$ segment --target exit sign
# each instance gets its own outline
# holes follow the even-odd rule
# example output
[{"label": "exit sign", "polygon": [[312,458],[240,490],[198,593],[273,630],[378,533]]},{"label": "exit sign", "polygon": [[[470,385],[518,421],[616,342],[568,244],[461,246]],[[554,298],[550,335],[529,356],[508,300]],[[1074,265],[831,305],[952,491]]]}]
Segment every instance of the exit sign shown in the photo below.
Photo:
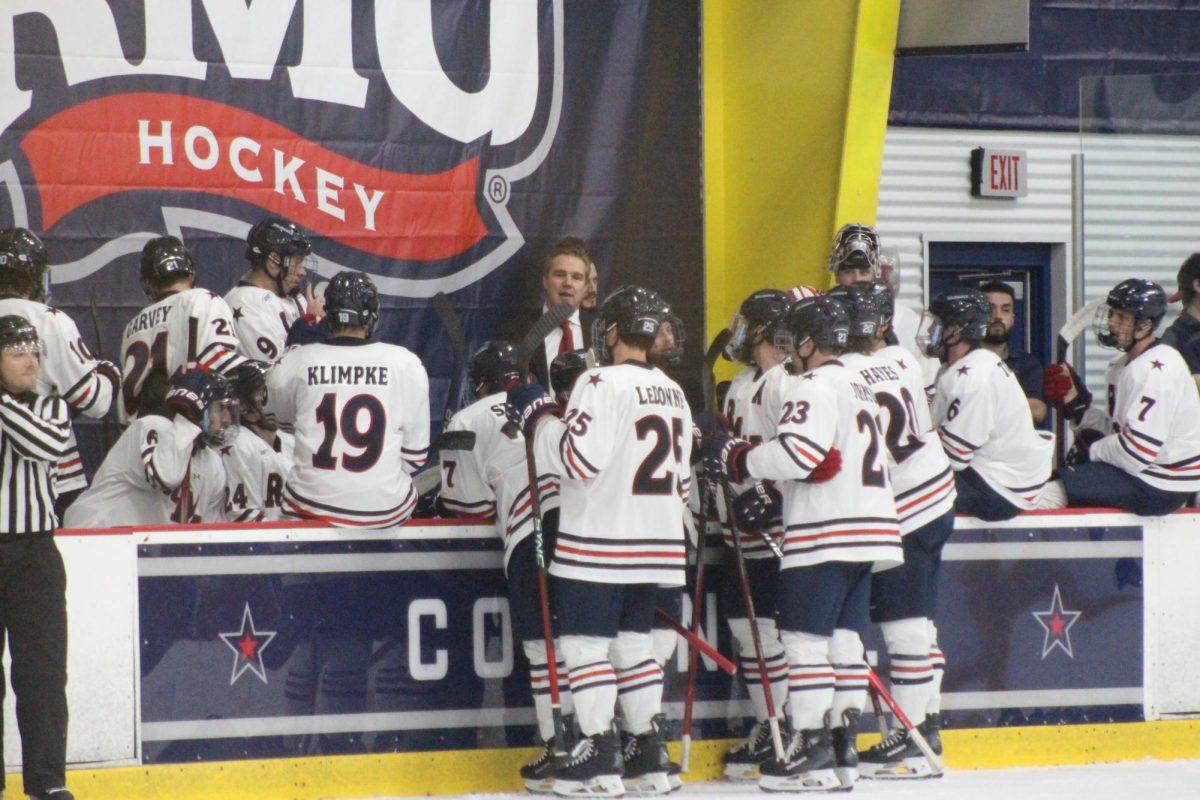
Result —
[{"label": "exit sign", "polygon": [[971,193],[977,197],[989,197],[1012,198],[1025,196],[1027,192],[1027,161],[1026,152],[1022,150],[1002,150],[980,147],[971,151]]}]

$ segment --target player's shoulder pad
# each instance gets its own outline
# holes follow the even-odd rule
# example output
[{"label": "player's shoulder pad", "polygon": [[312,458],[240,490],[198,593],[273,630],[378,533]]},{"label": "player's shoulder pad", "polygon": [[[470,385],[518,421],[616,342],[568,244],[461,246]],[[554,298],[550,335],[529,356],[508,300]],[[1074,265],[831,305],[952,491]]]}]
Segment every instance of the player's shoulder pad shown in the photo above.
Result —
[{"label": "player's shoulder pad", "polygon": [[1170,345],[1159,344],[1150,348],[1123,368],[1122,377],[1127,376],[1140,384],[1150,382],[1158,383],[1180,381],[1191,381],[1191,371],[1180,353]]}]

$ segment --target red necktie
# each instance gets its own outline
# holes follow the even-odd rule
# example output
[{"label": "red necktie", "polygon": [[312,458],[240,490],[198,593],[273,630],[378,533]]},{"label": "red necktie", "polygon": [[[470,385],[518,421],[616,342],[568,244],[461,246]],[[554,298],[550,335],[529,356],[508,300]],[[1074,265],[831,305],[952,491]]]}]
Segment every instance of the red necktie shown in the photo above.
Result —
[{"label": "red necktie", "polygon": [[575,349],[574,345],[572,328],[569,320],[562,322],[562,336],[557,354],[560,355],[564,353],[569,352]]}]

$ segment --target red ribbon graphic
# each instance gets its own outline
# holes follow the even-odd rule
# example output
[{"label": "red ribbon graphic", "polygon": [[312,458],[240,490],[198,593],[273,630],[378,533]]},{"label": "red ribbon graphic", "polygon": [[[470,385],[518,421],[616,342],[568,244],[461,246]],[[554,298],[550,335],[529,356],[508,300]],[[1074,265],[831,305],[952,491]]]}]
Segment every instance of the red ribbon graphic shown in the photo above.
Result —
[{"label": "red ribbon graphic", "polygon": [[[212,101],[166,93],[130,93],[88,101],[62,111],[40,123],[20,144],[30,163],[41,198],[43,229],[50,229],[67,214],[90,202],[119,192],[145,190],[181,190],[217,194],[250,203],[359,250],[394,259],[430,261],[449,258],[470,248],[489,232],[477,209],[479,158],[473,157],[449,170],[435,174],[405,174],[349,159],[257,114]],[[393,149],[389,142],[371,143],[380,154]]]}]

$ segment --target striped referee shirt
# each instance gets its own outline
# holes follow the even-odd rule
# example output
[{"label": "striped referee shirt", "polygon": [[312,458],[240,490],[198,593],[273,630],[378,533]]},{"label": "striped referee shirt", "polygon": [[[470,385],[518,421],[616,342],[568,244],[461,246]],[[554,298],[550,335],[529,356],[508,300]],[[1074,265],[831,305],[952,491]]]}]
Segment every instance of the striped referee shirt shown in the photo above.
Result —
[{"label": "striped referee shirt", "polygon": [[52,532],[59,524],[54,512],[55,494],[52,477],[54,467],[69,446],[70,424],[66,402],[60,398],[39,396],[31,393],[20,398],[7,393],[0,393],[0,535],[15,535]]}]

